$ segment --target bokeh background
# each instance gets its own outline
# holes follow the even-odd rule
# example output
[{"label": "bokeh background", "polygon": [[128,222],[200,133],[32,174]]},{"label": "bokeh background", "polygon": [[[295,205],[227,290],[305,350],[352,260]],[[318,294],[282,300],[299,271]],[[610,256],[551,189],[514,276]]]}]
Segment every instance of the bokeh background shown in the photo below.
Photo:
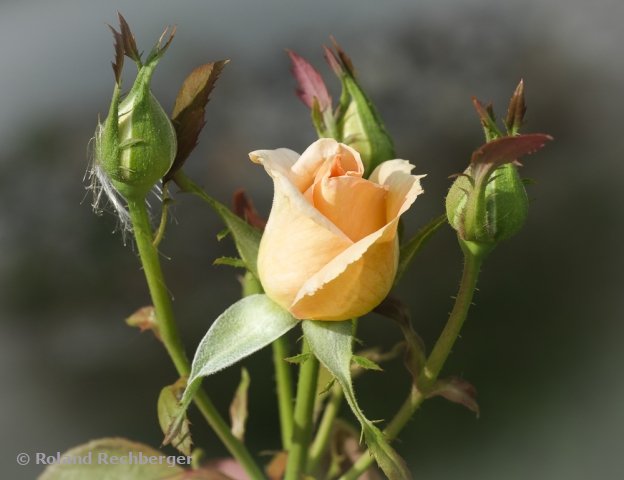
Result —
[{"label": "bokeh background", "polygon": [[[291,48],[314,61],[338,96],[337,85],[322,60],[321,47],[333,33],[354,59],[361,81],[380,109],[400,156],[411,160],[426,177],[425,193],[406,217],[409,234],[441,212],[449,175],[463,170],[471,151],[483,141],[470,96],[493,102],[501,116],[520,77],[525,79],[529,109],[527,131],[551,133],[557,140],[535,157],[527,158],[522,173],[536,181],[528,190],[533,204],[525,230],[496,249],[484,268],[474,308],[445,371],[471,380],[478,388],[482,417],[439,399],[428,401],[401,435],[397,446],[418,479],[624,479],[623,301],[622,192],[624,138],[622,134],[624,5],[620,0],[414,1],[168,1],[3,0],[0,4],[0,466],[1,478],[33,479],[42,467],[17,467],[15,457],[18,452],[56,452],[98,437],[123,436],[158,447],[162,438],[156,421],[155,402],[160,388],[176,377],[158,341],[125,326],[123,319],[149,300],[134,248],[123,243],[113,215],[93,216],[83,180],[88,161],[87,148],[99,114],[106,114],[112,89],[112,39],[105,23],[116,24],[116,9],[125,14],[142,49],[148,50],[166,24],[177,24],[179,33],[154,78],[154,91],[168,111],[184,76],[197,64],[223,58],[232,58],[214,92],[202,141],[188,165],[188,172],[214,196],[228,203],[234,189],[245,187],[265,215],[270,207],[271,184],[261,169],[247,161],[247,152],[259,148],[289,147],[301,151],[315,139],[306,108],[295,98],[285,48]],[[215,317],[239,296],[236,271],[211,264],[232,247],[214,240],[222,225],[210,210],[190,197],[178,196],[163,248],[166,273],[185,340],[190,353]],[[419,258],[396,292],[410,303],[416,328],[431,346],[451,307],[460,272],[460,256],[453,233],[446,228]],[[244,362],[252,376],[248,441],[253,452],[279,448],[269,351],[263,351]],[[370,418],[389,418],[403,400],[409,382],[398,360],[383,375],[371,373],[355,385]],[[398,330],[388,321],[371,315],[362,321],[361,337],[369,345],[379,341],[387,348],[400,339]],[[219,407],[225,412],[240,375],[237,366],[205,382]],[[225,454],[221,447],[195,415],[196,438],[211,457]]]}]

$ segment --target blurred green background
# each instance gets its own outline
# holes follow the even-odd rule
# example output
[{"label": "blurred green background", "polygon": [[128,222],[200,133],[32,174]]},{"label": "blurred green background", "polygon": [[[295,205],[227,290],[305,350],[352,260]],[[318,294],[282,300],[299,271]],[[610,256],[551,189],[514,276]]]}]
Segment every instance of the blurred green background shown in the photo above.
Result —
[{"label": "blurred green background", "polygon": [[[178,34],[154,78],[154,91],[168,111],[184,77],[200,62],[232,58],[214,92],[202,141],[188,165],[188,172],[214,196],[228,203],[235,188],[245,187],[265,215],[270,207],[271,185],[263,170],[247,161],[247,151],[284,146],[301,151],[315,139],[306,108],[295,98],[285,47],[310,58],[327,78],[337,99],[337,86],[322,59],[321,47],[332,33],[353,58],[362,83],[376,103],[395,141],[399,156],[411,160],[426,177],[425,192],[405,218],[409,234],[442,211],[449,175],[463,170],[472,150],[482,143],[482,133],[470,102],[472,95],[493,103],[501,116],[520,77],[525,79],[529,111],[526,131],[551,133],[556,140],[536,156],[527,158],[521,174],[536,180],[529,190],[532,205],[526,229],[494,251],[484,268],[474,308],[445,371],[469,379],[478,388],[482,417],[439,399],[428,401],[401,435],[397,447],[418,479],[624,479],[624,386],[621,373],[623,324],[622,184],[624,140],[622,133],[624,5],[620,0],[533,0],[498,2],[491,0],[385,1],[154,1],[4,0],[0,5],[0,363],[0,469],[2,478],[33,479],[42,468],[16,466],[17,452],[53,454],[93,438],[120,435],[158,447],[162,438],[156,419],[155,402],[160,388],[176,379],[162,347],[151,336],[126,327],[122,319],[149,301],[134,248],[123,244],[112,215],[93,216],[82,180],[88,163],[87,148],[99,115],[105,114],[112,90],[112,39],[105,23],[116,24],[116,9],[126,16],[143,51],[149,49],[166,24],[177,24]],[[179,195],[162,249],[166,273],[189,353],[214,318],[240,295],[235,271],[211,263],[232,248],[214,238],[222,227],[214,213],[193,199]],[[417,261],[396,292],[410,304],[416,327],[430,347],[444,323],[458,284],[461,262],[454,235],[447,227]],[[252,377],[248,442],[254,452],[279,448],[269,351],[263,351],[244,362]],[[356,383],[362,405],[370,418],[389,418],[404,398],[409,381],[399,360],[383,374],[371,373]],[[390,346],[401,338],[393,323],[372,315],[361,322],[364,342]],[[240,376],[238,366],[204,382],[224,413]],[[193,412],[196,438],[211,457],[225,454],[223,449]]]}]

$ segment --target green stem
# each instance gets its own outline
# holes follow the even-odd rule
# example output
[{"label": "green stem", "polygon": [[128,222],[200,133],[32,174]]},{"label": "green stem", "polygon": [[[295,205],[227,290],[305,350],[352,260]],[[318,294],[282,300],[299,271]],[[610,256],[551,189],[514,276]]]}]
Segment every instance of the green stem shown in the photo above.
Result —
[{"label": "green stem", "polygon": [[[128,199],[128,207],[133,227],[133,231],[150,293],[155,310],[158,329],[162,341],[180,376],[187,376],[190,372],[190,364],[187,357],[175,322],[171,300],[163,276],[158,252],[152,242],[152,229],[145,203],[144,198]],[[252,479],[264,479],[265,477],[245,446],[232,434],[227,424],[220,415],[206,393],[199,390],[194,400],[199,409],[219,438],[245,470]]]},{"label": "green stem", "polygon": [[[289,355],[289,349],[287,336],[283,336],[272,342],[273,358],[276,376],[277,391],[282,445],[284,450],[290,449],[293,431],[293,392],[291,372],[289,364],[285,360]],[[248,270],[243,279],[243,297],[254,294],[263,293],[262,287],[259,281]]]},{"label": "green stem", "polygon": [[426,391],[431,387],[436,380],[454,345],[466,318],[471,305],[481,266],[483,261],[483,257],[472,254],[462,243],[462,248],[464,251],[464,267],[459,290],[456,298],[455,303],[445,327],[435,345],[428,358],[418,383],[420,389]]},{"label": "green stem", "polygon": [[[384,431],[385,436],[390,440],[396,437],[425,399],[429,390],[434,384],[457,339],[470,308],[483,258],[481,255],[475,255],[460,241],[464,255],[464,267],[459,290],[451,313],[443,330],[427,360],[417,383],[418,387],[413,386],[408,397]],[[339,480],[356,480],[371,466],[373,459],[368,450],[358,460]]]},{"label": "green stem", "polygon": [[310,448],[307,467],[307,471],[314,472],[318,467],[326,451],[335,420],[339,411],[344,397],[343,392],[339,385],[335,384],[331,390],[330,398],[326,406],[322,417],[319,426],[316,436]]},{"label": "green stem", "polygon": [[190,366],[180,337],[176,327],[170,295],[166,286],[159,259],[158,253],[152,242],[152,229],[144,199],[128,200],[128,207],[133,227],[133,232],[151,297],[155,308],[158,331],[163,343],[179,374],[183,376],[190,374]]},{"label": "green stem", "polygon": [[289,348],[286,336],[282,336],[273,342],[272,346],[273,352],[273,359],[275,368],[277,388],[278,403],[280,422],[282,445],[284,450],[290,449],[293,436],[294,424],[293,426],[294,408],[292,379],[289,365],[284,359],[289,356]]},{"label": "green stem", "polygon": [[288,458],[284,480],[299,480],[306,468],[308,449],[312,434],[313,414],[319,370],[319,362],[310,350],[308,345],[304,338],[302,353],[309,354],[306,360],[301,364],[300,369],[294,413],[294,421],[292,443],[288,453]]}]

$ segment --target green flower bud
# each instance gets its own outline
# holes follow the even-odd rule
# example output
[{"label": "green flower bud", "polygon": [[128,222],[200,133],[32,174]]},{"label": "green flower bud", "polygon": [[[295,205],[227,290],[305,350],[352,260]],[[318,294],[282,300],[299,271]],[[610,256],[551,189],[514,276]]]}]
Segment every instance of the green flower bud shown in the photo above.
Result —
[{"label": "green flower bud", "polygon": [[530,134],[496,139],[483,145],[473,153],[471,163],[467,170],[456,178],[446,198],[446,212],[450,224],[458,233],[461,240],[475,253],[486,253],[500,241],[509,238],[519,231],[525,222],[528,211],[528,201],[524,185],[518,173],[515,163],[519,157],[538,151],[551,137],[541,134]]},{"label": "green flower bud", "polygon": [[125,98],[120,102],[119,86],[116,85],[108,116],[103,125],[99,125],[96,137],[96,162],[117,190],[126,198],[144,196],[171,168],[177,149],[175,130],[166,113],[151,92],[150,87],[151,78],[158,59],[140,68],[133,86]]},{"label": "green flower bud", "polygon": [[382,162],[396,158],[393,142],[384,125],[375,107],[357,81],[351,60],[339,46],[335,44],[335,52],[325,47],[325,56],[328,62],[342,83],[342,92],[336,118],[338,136],[342,142],[357,150],[360,154],[365,168],[365,176],[367,176]]},{"label": "green flower bud", "polygon": [[484,244],[484,246],[496,243],[512,236],[520,230],[526,219],[528,212],[528,199],[522,182],[515,166],[510,163],[498,168],[484,189],[473,187],[470,167],[455,180],[446,198],[446,212],[450,225],[459,232],[463,240]]},{"label": "green flower bud", "polygon": [[[98,125],[95,137],[95,167],[96,173],[103,185],[111,184],[125,199],[138,199],[143,197],[162,179],[172,166],[177,150],[176,134],[173,126],[167,115],[150,90],[152,76],[159,61],[171,42],[175,33],[175,28],[170,32],[168,41],[162,46],[163,40],[169,31],[167,28],[143,64],[142,59],[129,26],[123,17],[119,14],[120,32],[111,27],[115,41],[115,60],[112,64],[116,82],[108,115],[104,123]],[[137,64],[138,72],[132,87],[125,98],[121,99],[121,75],[125,56],[129,57]]]}]

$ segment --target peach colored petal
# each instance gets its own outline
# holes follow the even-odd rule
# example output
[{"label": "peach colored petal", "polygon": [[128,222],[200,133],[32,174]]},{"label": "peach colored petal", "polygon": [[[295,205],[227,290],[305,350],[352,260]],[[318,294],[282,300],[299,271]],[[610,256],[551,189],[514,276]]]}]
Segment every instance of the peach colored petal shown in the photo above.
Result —
[{"label": "peach colored petal", "polygon": [[360,316],[368,312],[382,301],[388,293],[393,283],[397,268],[399,251],[396,230],[397,218],[386,226],[361,240],[344,251],[333,259],[318,272],[307,280],[296,296],[290,310],[295,317],[316,320],[343,320]]},{"label": "peach colored petal", "polygon": [[359,153],[353,149],[337,142],[333,139],[327,138],[322,138],[311,145],[302,153],[300,159],[292,166],[292,171],[297,180],[294,182],[301,192],[305,192],[310,186],[321,178],[326,176],[327,171],[331,166],[328,161],[333,159],[337,155],[342,155],[345,166],[362,175],[364,171],[362,162]]},{"label": "peach colored petal", "polygon": [[289,308],[299,288],[305,281],[316,273],[333,258],[350,246],[352,241],[308,202],[283,172],[281,163],[275,164],[272,151],[254,152],[253,160],[262,163],[273,178],[275,194],[271,213],[262,238],[258,258],[258,267],[260,279],[267,295],[284,308]]},{"label": "peach colored petal", "polygon": [[387,199],[387,215],[388,221],[403,214],[413,203],[418,195],[424,193],[419,180],[426,175],[416,176],[410,173],[414,166],[405,160],[396,159],[381,163],[372,173],[369,178],[371,181],[388,187],[389,193]]},{"label": "peach colored petal", "polygon": [[274,181],[275,194],[272,210],[261,242],[258,260],[260,278],[266,292],[271,298],[298,318],[325,320],[343,320],[365,314],[384,299],[393,283],[398,261],[399,250],[396,232],[399,218],[422,192],[419,176],[411,175],[412,165],[403,160],[393,160],[382,163],[367,180],[361,179],[364,169],[359,155],[355,150],[332,139],[322,139],[312,144],[298,159],[296,153],[286,149],[257,151],[250,154],[252,160],[263,165]]},{"label": "peach colored petal", "polygon": [[270,171],[278,171],[293,182],[295,180],[291,169],[299,158],[299,154],[292,150],[285,148],[281,148],[273,150],[257,150],[249,153],[249,158],[255,163],[262,164],[270,175]]},{"label": "peach colored petal", "polygon": [[356,242],[379,229],[387,223],[386,216],[386,204],[387,188],[358,177],[343,176],[326,178],[315,185],[313,196],[313,203],[316,208],[352,240]]}]

